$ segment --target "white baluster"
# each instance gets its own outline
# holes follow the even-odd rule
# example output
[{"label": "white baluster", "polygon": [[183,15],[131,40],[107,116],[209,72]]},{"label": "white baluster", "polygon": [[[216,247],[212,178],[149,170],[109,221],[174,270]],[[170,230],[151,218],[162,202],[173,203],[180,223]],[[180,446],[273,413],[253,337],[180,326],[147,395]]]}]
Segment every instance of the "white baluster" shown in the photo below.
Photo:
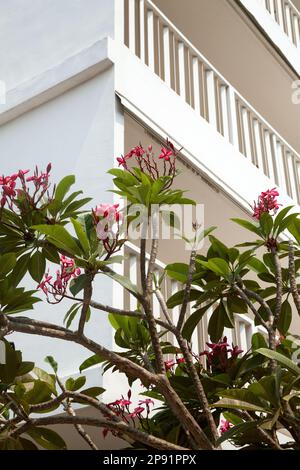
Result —
[{"label": "white baluster", "polygon": [[201,109],[201,95],[200,90],[201,82],[199,72],[199,62],[197,57],[193,57],[192,60],[193,81],[194,101],[194,108],[200,115]]},{"label": "white baluster", "polygon": [[216,129],[217,127],[217,123],[216,104],[215,87],[214,72],[211,70],[206,70],[206,74],[207,94],[208,111],[209,115],[209,121]]},{"label": "white baluster", "polygon": [[268,162],[269,176],[271,180],[275,181],[274,164],[272,151],[271,136],[269,131],[265,130],[264,133],[265,144],[267,161]]},{"label": "white baluster", "polygon": [[140,46],[140,58],[144,63],[145,61],[145,11],[144,0],[140,0]]},{"label": "white baluster", "polygon": [[148,64],[151,70],[155,72],[155,65],[154,44],[154,15],[153,11],[149,10],[148,9],[147,16],[147,20],[148,40]]},{"label": "white baluster", "polygon": [[293,40],[292,24],[291,11],[290,7],[287,3],[286,5],[285,3],[286,24],[287,22],[287,33],[292,42]]},{"label": "white baluster", "polygon": [[181,97],[185,100],[186,100],[186,89],[185,68],[185,47],[183,42],[179,41],[178,44],[178,57],[179,77],[179,93]]},{"label": "white baluster", "polygon": [[135,36],[136,28],[136,19],[135,12],[136,14],[135,4],[135,0],[129,0],[129,5],[128,3],[129,11],[128,13],[129,17],[129,47],[135,54],[136,52],[136,34]]},{"label": "white baluster", "polygon": [[229,140],[230,140],[230,127],[229,123],[228,106],[228,86],[226,85],[221,85],[220,88],[220,93],[221,105],[222,113],[223,131],[224,137]]},{"label": "white baluster", "polygon": [[276,135],[274,133],[273,135],[273,146],[274,148],[276,165],[277,169],[278,183],[279,186],[286,190],[286,184],[284,168],[283,157],[283,147],[282,143],[278,140]]},{"label": "white baluster", "polygon": [[282,0],[275,0],[276,4],[277,15],[278,17],[278,22],[284,32],[284,24],[283,7]]},{"label": "white baluster", "polygon": [[243,107],[242,106],[241,111],[241,112],[243,128],[244,146],[245,155],[250,161],[252,158],[251,144],[250,135],[250,130],[248,116],[248,112],[247,108]]},{"label": "white baluster", "polygon": [[171,71],[170,50],[170,31],[168,26],[164,26],[163,29],[163,52],[164,56],[163,61],[164,59],[164,79],[167,85],[171,87]]},{"label": "white baluster", "polygon": [[289,176],[291,191],[291,197],[295,200],[297,200],[297,191],[295,177],[293,161],[294,156],[293,156],[290,151],[286,152],[287,166],[288,166]]},{"label": "white baluster", "polygon": [[259,123],[257,119],[254,119],[253,123],[254,133],[254,137],[256,149],[257,160],[258,168],[262,171],[264,172],[263,151],[262,148],[261,136],[260,131],[260,127]]},{"label": "white baluster", "polygon": [[275,8],[274,0],[269,0],[270,9],[270,13],[274,20],[276,19]]},{"label": "white baluster", "polygon": [[227,89],[228,101],[227,99],[228,105],[228,119],[229,125],[230,141],[238,150],[239,148],[239,142],[238,123],[237,116],[236,97],[234,89],[230,86],[229,85]]},{"label": "white baluster", "polygon": [[300,48],[300,26],[298,17],[295,14],[293,17],[294,26],[295,40],[295,44],[297,48]]}]

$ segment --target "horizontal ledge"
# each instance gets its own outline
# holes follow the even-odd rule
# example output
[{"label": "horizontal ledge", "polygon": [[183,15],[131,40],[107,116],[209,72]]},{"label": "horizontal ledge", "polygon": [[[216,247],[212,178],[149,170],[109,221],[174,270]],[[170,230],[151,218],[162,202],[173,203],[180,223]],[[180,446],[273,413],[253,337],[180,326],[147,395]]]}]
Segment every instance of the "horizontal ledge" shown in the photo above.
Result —
[{"label": "horizontal ledge", "polygon": [[6,93],[6,105],[0,105],[0,126],[11,120],[12,120],[71,89],[101,73],[113,64],[109,57],[109,38],[103,38],[85,49],[70,57],[61,63],[50,69],[43,72]]}]

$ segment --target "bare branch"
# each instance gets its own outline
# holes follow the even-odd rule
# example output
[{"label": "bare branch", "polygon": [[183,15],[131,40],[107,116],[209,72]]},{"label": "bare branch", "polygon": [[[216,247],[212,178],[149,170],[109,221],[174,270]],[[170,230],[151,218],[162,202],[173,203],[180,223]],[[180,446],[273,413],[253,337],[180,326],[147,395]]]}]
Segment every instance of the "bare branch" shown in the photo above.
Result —
[{"label": "bare branch", "polygon": [[90,277],[87,282],[87,284],[84,288],[84,294],[83,303],[82,307],[81,312],[78,329],[78,333],[79,335],[83,335],[88,311],[89,310],[92,294],[92,280]]},{"label": "bare branch", "polygon": [[299,315],[300,315],[300,297],[297,285],[296,276],[295,262],[294,255],[294,250],[293,243],[291,240],[289,243],[289,271],[290,287],[294,302],[296,308]]},{"label": "bare branch", "polygon": [[177,327],[177,329],[181,330],[182,328],[185,317],[190,296],[192,279],[195,270],[196,250],[192,250],[191,252],[187,279],[184,294],[183,300],[180,311],[179,316]]},{"label": "bare branch", "polygon": [[27,431],[28,428],[32,426],[44,426],[61,424],[84,425],[109,429],[128,436],[134,440],[156,449],[167,450],[189,450],[185,448],[171,443],[164,440],[145,433],[122,422],[109,421],[108,419],[101,418],[74,416],[48,416],[50,417],[35,418],[30,420],[30,422],[24,424],[10,433],[10,437],[17,437]]}]

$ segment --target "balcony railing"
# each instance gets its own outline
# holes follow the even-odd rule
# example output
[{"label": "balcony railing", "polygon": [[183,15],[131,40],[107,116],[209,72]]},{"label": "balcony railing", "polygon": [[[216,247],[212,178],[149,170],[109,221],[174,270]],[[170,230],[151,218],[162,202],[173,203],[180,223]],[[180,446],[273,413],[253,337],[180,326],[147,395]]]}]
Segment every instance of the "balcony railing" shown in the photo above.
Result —
[{"label": "balcony railing", "polygon": [[[227,140],[234,146],[275,184],[283,188],[286,192],[295,202],[300,203],[300,155],[278,133],[230,84],[150,0],[125,0],[125,17],[124,42],[136,56],[156,74],[193,109],[197,114],[205,119]],[[290,3],[280,0],[280,4]]]},{"label": "balcony railing", "polygon": [[[236,315],[234,329],[225,328],[224,333],[227,337],[229,343],[237,344],[246,352],[251,346],[251,337],[254,332],[261,331],[254,324],[253,320],[243,315]],[[130,277],[131,281],[140,289],[139,262],[140,257],[139,250],[136,246],[130,243],[126,243],[124,250],[124,254],[125,260],[123,264],[123,274]],[[193,334],[191,344],[193,352],[197,354],[206,348],[206,342],[210,340],[207,331],[208,321],[213,311],[212,307],[205,316],[201,320]],[[164,276],[160,286],[161,292],[166,299],[182,288],[181,284],[175,280],[173,280],[166,276]],[[137,300],[127,292],[123,291],[123,298],[121,304],[126,309],[135,310],[137,307]],[[166,321],[158,301],[154,298],[152,307],[156,318]],[[155,275],[156,279],[160,279],[164,273],[165,265],[159,261],[156,261],[155,268]],[[179,314],[179,306],[167,311],[175,326],[177,322]],[[171,334],[166,334],[162,339],[166,341],[174,342],[174,336]],[[189,305],[186,315],[186,319],[191,314],[192,310]]]},{"label": "balcony railing", "polygon": [[290,0],[259,0],[262,4],[267,10],[280,27],[285,34],[286,34],[296,47],[300,49],[300,13]]}]

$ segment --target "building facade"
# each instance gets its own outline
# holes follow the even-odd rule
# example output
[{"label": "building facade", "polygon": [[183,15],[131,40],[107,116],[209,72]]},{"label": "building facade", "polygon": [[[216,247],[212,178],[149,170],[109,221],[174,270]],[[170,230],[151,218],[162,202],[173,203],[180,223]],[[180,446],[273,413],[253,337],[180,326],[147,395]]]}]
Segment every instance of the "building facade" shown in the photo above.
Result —
[{"label": "building facade", "polygon": [[[179,165],[182,171],[176,183],[179,187],[189,190],[188,196],[204,205],[205,226],[218,225],[217,235],[226,243],[232,246],[242,240],[243,232],[229,220],[233,217],[251,217],[250,204],[263,189],[279,187],[281,204],[300,206],[300,0],[89,0],[0,0],[0,137],[1,171],[7,173],[38,164],[41,168],[52,162],[53,178],[58,179],[67,174],[76,174],[76,186],[94,199],[94,203],[113,202],[112,181],[105,171],[116,165],[116,158],[140,142],[158,149],[167,135],[181,151]],[[80,347],[62,344],[57,340],[37,338],[32,342],[30,338],[15,334],[13,339],[27,358],[43,366],[43,358],[54,353],[63,376],[78,374],[78,365],[88,356]],[[114,306],[129,305],[133,300],[125,297],[113,280],[101,279],[96,289],[98,300]],[[106,346],[113,348],[113,333],[105,315],[95,312],[87,326],[87,333]],[[112,400],[125,381],[121,375],[107,375],[102,379],[99,368],[89,370],[87,375],[90,385],[102,385],[109,390],[104,399]],[[156,271],[161,271],[166,263],[186,260],[186,254],[180,242],[162,240]],[[252,318],[237,319],[235,332],[227,332],[233,341],[248,349],[254,328]],[[68,307],[67,302],[54,307],[39,303],[34,312],[34,317],[61,322]],[[125,249],[127,256],[122,269],[135,280],[139,253],[134,243],[129,243]],[[193,338],[195,348],[200,349],[207,339],[205,319]],[[164,289],[167,294],[174,293],[179,286],[167,280]],[[74,435],[71,446],[79,446]]]}]

